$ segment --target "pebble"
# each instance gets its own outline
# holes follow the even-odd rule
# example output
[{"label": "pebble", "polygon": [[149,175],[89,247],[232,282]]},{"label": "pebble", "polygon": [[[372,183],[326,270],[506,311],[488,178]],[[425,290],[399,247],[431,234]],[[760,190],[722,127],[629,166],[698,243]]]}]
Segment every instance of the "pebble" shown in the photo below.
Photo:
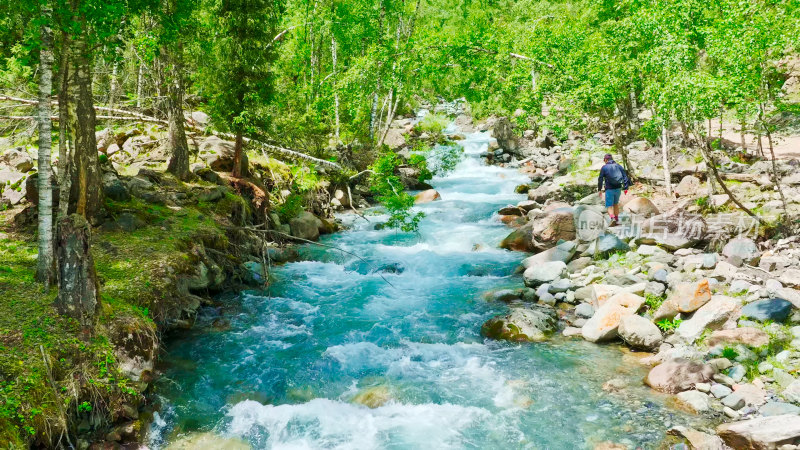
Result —
[{"label": "pebble", "polygon": [[736,383],[735,382],[734,380],[727,376],[723,374],[718,373],[713,375],[713,380],[719,383],[723,384],[727,386],[731,386]]},{"label": "pebble", "polygon": [[741,365],[734,365],[728,372],[728,376],[732,381],[736,382],[741,381],[745,377],[746,373],[746,369]]},{"label": "pebble", "polygon": [[728,407],[734,410],[739,410],[745,406],[745,400],[741,394],[734,392],[727,396],[722,399],[722,404],[726,407]]},{"label": "pebble", "polygon": [[575,312],[577,316],[585,318],[591,318],[594,314],[595,311],[593,306],[588,303],[581,303],[576,307]]},{"label": "pebble", "polygon": [[764,362],[759,363],[757,367],[759,372],[762,373],[767,373],[773,370],[774,366],[770,363],[766,361],[762,361]]},{"label": "pebble", "polygon": [[713,396],[717,398],[723,398],[730,395],[733,391],[728,387],[722,384],[716,384],[711,387],[710,391]]},{"label": "pebble", "polygon": [[787,362],[791,356],[791,351],[787,350],[784,350],[775,355],[775,361],[783,364]]},{"label": "pebble", "polygon": [[711,384],[709,383],[699,383],[695,384],[696,391],[697,390],[704,393],[709,393],[711,389]]},{"label": "pebble", "polygon": [[741,415],[736,411],[727,406],[723,408],[723,413],[728,417],[734,419],[738,419]]}]

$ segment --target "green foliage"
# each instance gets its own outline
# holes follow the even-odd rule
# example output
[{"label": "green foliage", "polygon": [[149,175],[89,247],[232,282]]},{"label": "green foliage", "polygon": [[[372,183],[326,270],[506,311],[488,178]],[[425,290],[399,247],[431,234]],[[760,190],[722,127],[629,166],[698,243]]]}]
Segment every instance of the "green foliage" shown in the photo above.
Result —
[{"label": "green foliage", "polygon": [[645,303],[648,307],[650,311],[655,311],[661,306],[665,299],[663,296],[655,296],[651,294],[646,294],[645,299]]},{"label": "green foliage", "polygon": [[655,119],[644,121],[638,131],[639,137],[647,141],[651,144],[654,145],[660,141],[662,133],[662,129],[663,121]]},{"label": "green foliage", "polygon": [[417,124],[415,127],[420,133],[427,133],[434,137],[441,135],[444,129],[449,125],[450,121],[447,117],[439,114],[429,113],[424,116]]},{"label": "green foliage", "polygon": [[399,229],[405,232],[412,232],[418,229],[419,223],[424,216],[423,212],[413,212],[414,198],[404,191],[404,187],[396,173],[396,169],[402,162],[401,158],[393,152],[388,152],[377,159],[371,167],[372,173],[370,177],[370,188],[376,194],[377,198],[386,209],[390,217],[385,226],[389,228]]},{"label": "green foliage", "polygon": [[672,333],[679,327],[682,322],[682,319],[674,318],[670,319],[666,318],[656,322],[656,325],[664,332],[668,334]]},{"label": "green foliage", "polygon": [[428,168],[427,160],[424,155],[417,154],[413,154],[409,157],[408,164],[411,166],[419,169],[420,173],[418,177],[418,181],[425,182],[433,178],[433,174]]},{"label": "green foliage", "polygon": [[276,208],[276,212],[283,223],[287,223],[291,219],[298,216],[303,209],[303,196],[297,193],[293,193],[288,196],[284,202]]},{"label": "green foliage", "polygon": [[732,361],[737,360],[735,359],[739,357],[739,353],[734,348],[727,346],[723,348],[721,356],[722,357]]}]

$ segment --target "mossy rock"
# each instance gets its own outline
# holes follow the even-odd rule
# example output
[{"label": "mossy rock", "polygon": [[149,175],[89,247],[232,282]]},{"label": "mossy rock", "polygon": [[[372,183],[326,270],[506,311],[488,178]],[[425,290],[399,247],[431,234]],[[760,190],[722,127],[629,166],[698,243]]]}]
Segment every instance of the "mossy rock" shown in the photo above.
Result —
[{"label": "mossy rock", "polygon": [[556,321],[555,312],[549,308],[535,306],[530,308],[513,308],[509,314],[495,316],[484,323],[481,329],[481,334],[486,337],[498,340],[505,340],[515,342],[539,342],[547,340],[556,329]]}]

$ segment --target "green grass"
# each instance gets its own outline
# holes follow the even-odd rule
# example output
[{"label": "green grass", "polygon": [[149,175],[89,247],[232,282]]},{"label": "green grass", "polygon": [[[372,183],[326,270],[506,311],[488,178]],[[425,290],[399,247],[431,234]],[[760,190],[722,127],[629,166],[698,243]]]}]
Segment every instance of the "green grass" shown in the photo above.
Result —
[{"label": "green grass", "polygon": [[[112,216],[130,212],[147,224],[134,232],[93,230],[92,252],[100,285],[101,310],[94,336],[82,341],[77,323],[58,314],[53,307],[57,289],[47,290],[34,281],[37,250],[35,236],[24,232],[12,235],[10,220],[4,215],[0,215],[0,231],[10,235],[0,241],[0,335],[0,448],[52,447],[60,434],[64,421],[63,409],[72,422],[93,417],[105,417],[123,403],[137,403],[140,397],[135,384],[119,372],[114,350],[115,342],[129,335],[142,339],[155,339],[156,322],[181,305],[174,275],[193,268],[196,257],[191,251],[194,243],[202,243],[208,248],[225,249],[228,244],[226,235],[214,220],[215,216],[229,214],[234,205],[243,201],[240,197],[229,194],[214,204],[201,204],[176,210],[135,200],[128,202],[107,202],[107,209]],[[49,366],[55,381],[53,386],[48,381],[47,370]],[[46,366],[40,347],[50,362]]]}]

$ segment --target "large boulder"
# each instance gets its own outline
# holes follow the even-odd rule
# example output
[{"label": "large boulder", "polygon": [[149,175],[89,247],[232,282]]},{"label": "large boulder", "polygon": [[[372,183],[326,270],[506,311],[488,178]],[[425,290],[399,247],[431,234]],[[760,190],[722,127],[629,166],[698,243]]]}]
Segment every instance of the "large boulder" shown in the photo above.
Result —
[{"label": "large boulder", "polygon": [[420,204],[429,203],[437,200],[441,200],[441,196],[440,196],[439,192],[433,189],[428,189],[417,194],[414,198],[414,204]]},{"label": "large boulder", "polygon": [[755,301],[746,305],[742,308],[741,315],[753,320],[762,321],[770,321],[782,323],[786,321],[791,313],[793,307],[792,303],[786,300],[778,298],[772,298],[770,299],[764,299]]},{"label": "large boulder", "polygon": [[549,211],[538,217],[533,220],[533,243],[536,248],[540,250],[544,250],[555,246],[558,241],[563,240],[567,241],[574,240],[576,236],[573,213],[573,209],[569,207],[563,207]]},{"label": "large boulder", "polygon": [[714,370],[711,366],[694,361],[681,358],[677,358],[662,363],[650,370],[645,380],[645,384],[658,391],[666,393],[674,394],[694,388],[696,384],[709,382],[714,374]]},{"label": "large boulder", "polygon": [[0,155],[0,165],[4,165],[18,172],[24,173],[30,171],[34,166],[33,160],[29,154],[21,148],[14,149],[8,149]]},{"label": "large boulder", "polygon": [[513,130],[513,126],[507,117],[501,117],[496,120],[493,129],[492,134],[500,148],[509,152],[516,154],[519,147],[518,139]]},{"label": "large boulder", "polygon": [[575,242],[571,241],[567,241],[560,243],[554,247],[538,253],[523,260],[522,264],[525,269],[539,265],[547,262],[558,261],[566,263],[570,261],[576,252],[577,246]]},{"label": "large boulder", "polygon": [[642,197],[638,197],[633,199],[624,205],[623,211],[638,216],[648,218],[660,214],[659,210],[651,200]]},{"label": "large boulder", "polygon": [[675,317],[680,313],[690,313],[695,311],[711,300],[712,296],[709,282],[707,279],[703,279],[698,282],[689,282],[676,284],[669,293],[666,299],[654,314],[654,319],[658,320]]},{"label": "large boulder", "polygon": [[303,210],[297,217],[290,219],[289,224],[291,231],[291,235],[298,238],[306,240],[315,241],[319,239],[320,233],[319,229],[323,227],[322,221],[313,214]]},{"label": "large boulder", "polygon": [[658,245],[668,250],[675,250],[692,247],[700,242],[705,238],[708,231],[708,225],[702,216],[688,213],[683,209],[679,209],[653,217],[642,223],[642,233],[637,240],[638,244]]},{"label": "large boulder", "polygon": [[595,244],[595,257],[606,257],[611,254],[618,252],[626,252],[630,250],[630,246],[614,234],[606,233],[598,237]]},{"label": "large boulder", "polygon": [[513,308],[508,314],[495,316],[484,323],[481,329],[481,334],[486,337],[500,340],[538,342],[546,340],[553,332],[556,326],[555,314],[553,310],[545,307],[534,307],[530,308]]},{"label": "large boulder", "polygon": [[527,252],[532,252],[536,251],[533,244],[533,222],[529,222],[514,230],[505,238],[501,242],[499,246],[501,248],[514,251]]},{"label": "large boulder", "polygon": [[717,428],[717,433],[728,446],[737,449],[750,449],[757,450],[776,449],[785,444],[794,445],[800,443],[800,416],[787,414],[767,417],[761,417],[737,422],[721,424]]},{"label": "large boulder", "polygon": [[696,311],[691,318],[682,322],[677,329],[675,333],[677,336],[689,342],[693,342],[701,336],[705,329],[713,329],[718,328],[733,316],[737,312],[740,307],[740,303],[734,298],[722,295],[714,295],[710,301]]},{"label": "large boulder", "polygon": [[[205,138],[199,145],[199,157],[205,161],[207,166],[216,171],[221,171],[230,172],[233,168],[235,148],[235,142],[227,141],[212,135]],[[248,160],[245,152],[243,149],[241,161],[243,174],[247,172]]]},{"label": "large boulder", "polygon": [[523,276],[525,285],[529,287],[537,287],[543,284],[552,282],[559,278],[565,277],[567,274],[566,264],[562,261],[549,261],[530,267],[524,271]]},{"label": "large boulder", "polygon": [[680,182],[672,191],[679,197],[690,197],[697,196],[700,191],[701,183],[699,179],[691,175],[686,175]]},{"label": "large boulder", "polygon": [[657,350],[663,341],[663,337],[661,332],[657,326],[647,319],[636,314],[622,317],[619,326],[618,331],[621,338],[630,346],[635,349],[639,349],[649,351]]},{"label": "large boulder", "polygon": [[644,303],[644,298],[631,293],[624,292],[615,295],[607,300],[584,325],[582,328],[582,335],[587,341],[596,342],[611,340],[618,337],[618,328],[623,317],[634,315],[641,307]]},{"label": "large boulder", "polygon": [[758,249],[756,244],[752,239],[746,238],[737,238],[728,242],[724,247],[722,251],[722,255],[729,259],[736,258],[748,264],[758,264],[761,253]]},{"label": "large boulder", "polygon": [[421,174],[421,169],[411,166],[404,166],[397,169],[401,183],[409,190],[425,190],[432,189],[432,185],[420,180]]}]

